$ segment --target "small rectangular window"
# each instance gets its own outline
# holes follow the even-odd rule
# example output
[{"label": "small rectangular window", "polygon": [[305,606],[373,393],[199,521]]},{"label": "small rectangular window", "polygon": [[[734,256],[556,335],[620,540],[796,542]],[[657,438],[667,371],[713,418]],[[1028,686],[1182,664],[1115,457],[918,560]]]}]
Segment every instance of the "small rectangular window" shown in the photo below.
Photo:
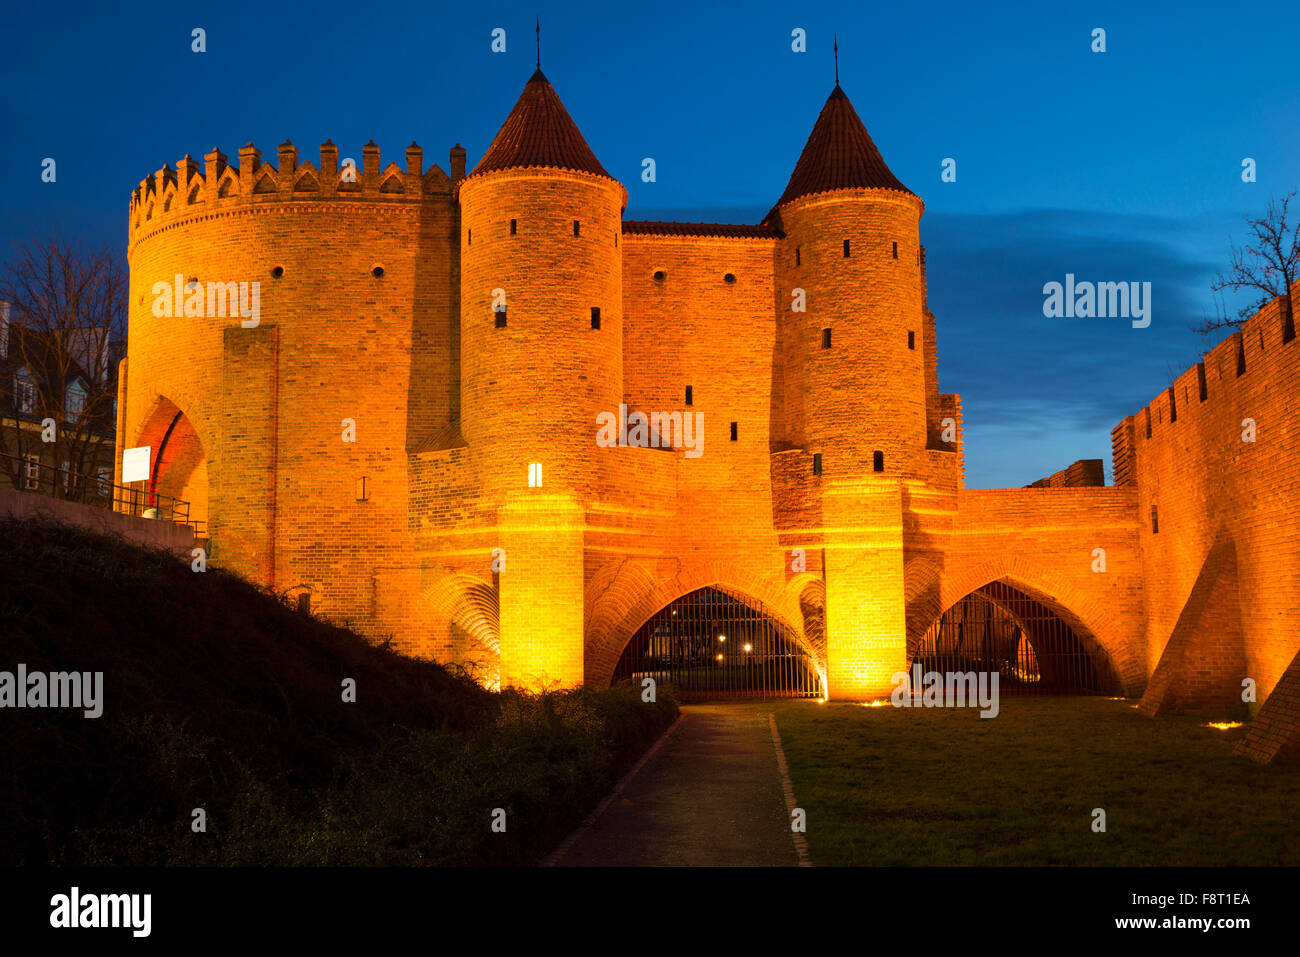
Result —
[{"label": "small rectangular window", "polygon": [[826,328],[822,330],[822,349],[831,349],[831,328]]},{"label": "small rectangular window", "polygon": [[510,235],[517,235],[517,219],[510,219]]},{"label": "small rectangular window", "polygon": [[39,456],[33,455],[25,455],[24,482],[24,488],[27,490],[33,490],[37,489],[39,485],[40,469],[40,461]]},{"label": "small rectangular window", "polygon": [[1156,504],[1152,504],[1151,509],[1151,527],[1153,535],[1158,533],[1158,516]]},{"label": "small rectangular window", "polygon": [[736,441],[738,437],[738,423],[734,421],[730,423],[730,441]]},{"label": "small rectangular window", "polygon": [[472,245],[472,229],[467,230],[467,245]]},{"label": "small rectangular window", "polygon": [[297,611],[302,614],[310,614],[310,593],[304,592],[297,595]]},{"label": "small rectangular window", "polygon": [[591,307],[591,328],[599,330],[601,327],[601,311],[599,307]]},{"label": "small rectangular window", "polygon": [[822,457],[821,453],[814,453],[813,458],[813,475],[822,475]]},{"label": "small rectangular window", "polygon": [[898,257],[898,244],[896,241],[892,243],[892,258],[897,259]]},{"label": "small rectangular window", "polygon": [[543,487],[543,467],[541,463],[530,463],[528,467],[528,484],[530,488],[538,488]]},{"label": "small rectangular window", "polygon": [[883,451],[878,450],[873,452],[873,471],[877,473],[882,473],[884,470],[884,456]]},{"label": "small rectangular window", "polygon": [[580,221],[574,219],[573,224],[573,235],[576,237],[580,235]]},{"label": "small rectangular window", "polygon": [[689,406],[693,405],[693,388],[690,384],[685,387],[685,404]]},{"label": "small rectangular window", "polygon": [[15,393],[17,398],[18,412],[23,413],[34,414],[37,400],[37,394],[36,385],[34,381],[25,377],[15,377]]},{"label": "small rectangular window", "polygon": [[367,480],[364,476],[356,479],[356,501],[363,502],[368,500],[367,489]]},{"label": "small rectangular window", "polygon": [[503,328],[507,327],[507,310],[504,306],[494,310],[495,324],[495,328]]},{"label": "small rectangular window", "polygon": [[914,331],[908,331],[908,347],[911,351],[915,349],[915,335]]},{"label": "small rectangular window", "polygon": [[796,266],[801,265],[801,251],[800,247],[796,247]]},{"label": "small rectangular window", "polygon": [[850,257],[850,242],[847,238],[843,242],[843,255],[846,259]]}]

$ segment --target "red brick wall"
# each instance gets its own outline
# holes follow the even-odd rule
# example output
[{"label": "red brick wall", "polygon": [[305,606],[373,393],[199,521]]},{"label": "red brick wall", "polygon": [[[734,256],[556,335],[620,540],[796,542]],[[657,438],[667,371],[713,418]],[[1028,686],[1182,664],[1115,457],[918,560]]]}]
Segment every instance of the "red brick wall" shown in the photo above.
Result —
[{"label": "red brick wall", "polygon": [[[1276,301],[1247,322],[1239,335],[1231,336],[1208,353],[1203,361],[1206,398],[1201,399],[1199,368],[1191,367],[1145,409],[1121,422],[1114,430],[1116,479],[1137,491],[1150,669],[1156,667],[1218,540],[1228,540],[1235,552],[1238,571],[1237,597],[1244,636],[1244,673],[1236,678],[1254,678],[1262,703],[1300,648],[1300,594],[1295,587],[1300,560],[1300,525],[1295,518],[1295,502],[1300,492],[1300,429],[1294,412],[1300,392],[1299,343],[1282,341],[1282,317]],[[1256,421],[1256,442],[1243,442],[1243,419]],[[1222,655],[1231,657],[1233,636],[1224,633]],[[1245,373],[1238,376],[1238,349],[1244,353]],[[1151,530],[1151,507],[1157,508],[1158,532]],[[1145,433],[1149,414],[1152,436]]]},{"label": "red brick wall", "polygon": [[[436,167],[422,173],[419,151],[408,151],[405,167],[381,168],[377,149],[365,148],[358,183],[340,182],[336,149],[322,149],[322,168],[299,162],[293,148],[281,149],[278,168],[261,163],[256,150],[242,149],[239,170],[210,153],[203,174],[189,160],[151,176],[132,197],[130,256],[131,269],[129,355],[119,440],[122,447],[140,444],[164,403],[183,410],[192,441],[202,447],[209,492],[214,561],[278,592],[311,590],[313,610],[381,638],[409,628],[416,572],[407,525],[407,448],[449,422],[453,381],[448,361],[456,298],[450,279],[456,239],[449,181]],[[152,288],[178,274],[201,282],[261,282],[260,325],[243,329],[240,317],[154,317]],[[356,421],[356,443],[343,442],[343,419]],[[365,476],[367,501],[357,502],[357,481]],[[161,491],[171,481],[165,460]]]},{"label": "red brick wall", "polygon": [[[922,203],[913,195],[883,190],[855,190],[805,197],[781,209],[781,222],[787,236],[777,254],[778,313],[785,381],[782,439],[822,455],[826,469],[841,474],[871,471],[873,451],[882,450],[887,473],[908,475],[923,459],[928,437],[926,398],[927,319],[924,313],[918,230]],[[799,287],[807,294],[807,312],[792,312],[792,292]],[[823,329],[831,328],[831,348],[822,348]],[[843,241],[850,241],[850,256],[843,256]],[[908,332],[914,333],[914,348],[908,349]]]}]

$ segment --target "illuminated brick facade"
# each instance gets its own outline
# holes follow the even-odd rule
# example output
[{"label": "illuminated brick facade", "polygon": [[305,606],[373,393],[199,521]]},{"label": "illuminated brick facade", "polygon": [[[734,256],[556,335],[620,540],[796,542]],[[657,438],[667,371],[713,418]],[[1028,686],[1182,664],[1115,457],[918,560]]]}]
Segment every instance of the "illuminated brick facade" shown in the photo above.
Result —
[{"label": "illuminated brick facade", "polygon": [[[834,698],[884,693],[924,631],[951,604],[990,581],[1007,580],[1063,617],[1130,695],[1146,689],[1224,515],[1237,516],[1235,576],[1260,612],[1243,614],[1239,647],[1212,649],[1224,669],[1253,668],[1264,700],[1300,644],[1279,622],[1294,620],[1295,523],[1278,530],[1248,515],[1283,515],[1297,432],[1279,417],[1298,387],[1282,343],[1247,344],[1252,401],[1239,380],[1210,378],[1210,399],[1150,440],[1116,429],[1116,486],[1079,485],[1088,469],[1071,467],[1038,489],[964,489],[960,399],[939,392],[934,317],[926,307],[921,200],[893,177],[840,88],[828,99],[783,196],[760,226],[623,222],[627,191],[602,168],[539,70],[479,165],[466,177],[464,150],[453,148],[447,174],[410,147],[399,166],[368,145],[354,178],[327,142],[316,166],[285,143],[273,168],[250,144],[233,167],[220,152],[153,173],[131,197],[131,334],[119,401],[121,446],[154,445],[175,422],[155,483],[159,491],[191,498],[209,522],[211,559],[283,594],[309,594],[312,610],[415,654],[475,663],[505,684],[607,683],[629,638],[656,610],[693,589],[719,583],[747,595],[798,634]],[[261,319],[154,316],[154,286],[178,275],[201,282],[261,281]],[[699,414],[703,453],[598,443],[599,415],[644,412]],[[1259,402],[1260,443],[1227,450],[1217,432]],[[1287,572],[1260,552],[1282,542],[1290,548]],[[1153,496],[1161,499],[1161,532],[1153,537],[1146,518]],[[1227,481],[1232,500],[1209,501]]]}]

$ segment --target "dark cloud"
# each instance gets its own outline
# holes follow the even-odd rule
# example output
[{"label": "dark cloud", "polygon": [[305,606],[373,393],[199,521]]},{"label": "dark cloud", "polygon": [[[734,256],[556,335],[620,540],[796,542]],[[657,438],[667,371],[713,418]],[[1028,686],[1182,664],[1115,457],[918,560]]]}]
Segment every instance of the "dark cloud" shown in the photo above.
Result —
[{"label": "dark cloud", "polygon": [[[968,483],[974,486],[1021,485],[1083,457],[1109,457],[1109,430],[1121,419],[1144,405],[1177,374],[1198,359],[1206,344],[1189,326],[1200,320],[1210,301],[1208,285],[1218,265],[1187,251],[1188,223],[1161,217],[1045,209],[993,215],[933,214],[924,219],[930,306],[937,315],[941,389],[962,394],[968,451]],[[1063,282],[1069,272],[1079,281],[1151,282],[1151,325],[1144,329],[1133,328],[1130,320],[1111,318],[1048,318],[1043,315],[1044,283]],[[996,453],[979,446],[988,440],[997,443]]]}]

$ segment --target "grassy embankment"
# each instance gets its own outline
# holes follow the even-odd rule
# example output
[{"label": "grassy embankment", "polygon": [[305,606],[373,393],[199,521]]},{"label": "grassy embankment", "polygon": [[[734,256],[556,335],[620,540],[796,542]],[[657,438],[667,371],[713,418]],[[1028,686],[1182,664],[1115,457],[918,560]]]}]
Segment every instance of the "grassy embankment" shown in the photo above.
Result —
[{"label": "grassy embankment", "polygon": [[[0,709],[0,864],[418,865],[534,863],[572,828],[677,715],[670,695],[649,706],[629,689],[525,695],[489,693],[461,675],[372,646],[351,632],[297,612],[239,579],[216,570],[197,573],[175,558],[60,525],[0,522],[0,671],[103,671],[104,714],[95,720],[68,710]],[[490,830],[493,808],[506,809],[506,833]],[[206,809],[207,833],[192,832],[192,810]],[[342,702],[343,679],[356,679],[356,703]]]}]

